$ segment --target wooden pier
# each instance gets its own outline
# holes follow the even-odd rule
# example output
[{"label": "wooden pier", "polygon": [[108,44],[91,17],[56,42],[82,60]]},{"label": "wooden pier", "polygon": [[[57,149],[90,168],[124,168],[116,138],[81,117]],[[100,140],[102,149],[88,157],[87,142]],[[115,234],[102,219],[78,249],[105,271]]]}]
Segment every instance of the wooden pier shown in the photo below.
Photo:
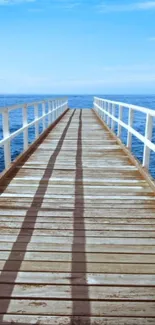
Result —
[{"label": "wooden pier", "polygon": [[75,325],[155,325],[155,187],[151,178],[110,130],[99,118],[93,110],[87,109],[76,109],[65,111],[55,123],[50,125],[43,135],[24,153],[2,177],[0,183],[0,301],[0,324],[19,324],[26,325],[30,324]]}]

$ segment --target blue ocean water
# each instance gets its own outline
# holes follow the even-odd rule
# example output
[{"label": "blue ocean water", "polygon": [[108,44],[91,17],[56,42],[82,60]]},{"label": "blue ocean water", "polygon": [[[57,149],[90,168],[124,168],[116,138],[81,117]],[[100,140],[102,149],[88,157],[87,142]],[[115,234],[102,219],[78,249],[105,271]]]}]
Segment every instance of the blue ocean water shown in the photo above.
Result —
[{"label": "blue ocean water", "polygon": [[[141,106],[155,110],[155,95],[97,95],[97,96],[99,97],[121,102],[130,103],[136,105]],[[8,106],[16,104],[32,102],[42,100],[47,98],[51,98],[62,97],[60,96],[50,95],[0,95],[0,107]],[[93,104],[93,99],[95,95],[68,95],[70,108],[92,108]],[[23,110],[20,109],[10,112],[10,132],[13,132],[22,126],[22,111]],[[13,161],[20,153],[23,149],[23,135],[21,134],[11,141],[11,157]],[[142,134],[144,134],[145,118],[145,114],[134,112],[134,128]],[[143,144],[137,139],[133,135],[132,151],[137,158],[142,162],[143,152]],[[155,179],[155,153],[151,152],[150,169],[151,174]],[[0,171],[4,170],[4,161],[3,148],[0,148]],[[28,111],[28,121],[32,121],[34,118],[34,110],[31,106]],[[34,136],[34,126],[29,129],[29,143],[33,142]],[[126,130],[123,129],[121,137],[123,142],[126,143],[127,135]],[[123,117],[123,121],[127,122],[128,116],[128,109],[124,109]],[[2,131],[2,119],[0,113],[0,140],[3,136]],[[152,141],[155,143],[155,120],[154,118],[153,135]],[[39,127],[40,133],[42,129],[41,122]],[[41,115],[41,107],[39,107],[39,115]],[[118,113],[116,109],[116,117]],[[117,133],[117,126],[115,130]]]}]

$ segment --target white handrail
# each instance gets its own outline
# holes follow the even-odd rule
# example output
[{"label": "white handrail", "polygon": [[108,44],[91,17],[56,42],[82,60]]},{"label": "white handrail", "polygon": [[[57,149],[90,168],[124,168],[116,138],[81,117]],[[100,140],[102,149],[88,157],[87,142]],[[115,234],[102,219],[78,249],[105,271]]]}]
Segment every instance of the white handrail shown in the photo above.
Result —
[{"label": "white handrail", "polygon": [[[59,118],[62,113],[68,108],[68,100],[65,96],[64,98],[48,99],[47,100],[30,103],[14,105],[9,107],[4,107],[0,108],[0,114],[2,114],[2,121],[3,137],[0,141],[0,147],[4,147],[4,156],[5,168],[8,169],[11,163],[11,158],[10,141],[21,133],[23,132],[24,138],[24,150],[28,149],[28,128],[35,125],[35,139],[32,143],[39,137],[39,122],[42,121],[43,127],[43,131],[50,126],[55,120]],[[9,121],[9,112],[13,110],[19,109],[20,107],[22,110],[23,124],[21,128],[10,134]],[[28,108],[34,106],[34,120],[28,124]],[[39,104],[42,105],[42,114],[39,118]],[[46,126],[45,122],[47,116],[48,120],[47,127]],[[47,114],[46,111],[46,103],[47,105]]]},{"label": "white handrail", "polygon": [[150,109],[140,106],[135,105],[122,102],[114,101],[109,100],[96,97],[94,97],[94,101],[96,99],[103,101],[104,103],[108,103],[120,106],[123,106],[125,109],[125,107],[127,108],[131,108],[131,109],[139,111],[144,113],[147,114],[149,113],[150,115],[155,117],[155,111],[151,109]]},{"label": "white handrail", "polygon": [[[110,100],[94,97],[94,109],[99,115],[107,124],[112,130],[114,130],[115,124],[116,122],[118,126],[117,131],[117,136],[120,137],[121,135],[122,127],[126,129],[128,131],[127,142],[127,147],[131,149],[132,143],[132,135],[133,135],[138,138],[138,139],[144,143],[143,164],[144,167],[149,168],[150,162],[150,150],[154,151],[155,153],[155,145],[152,141],[153,123],[153,118],[155,118],[155,110],[153,110],[138,106]],[[138,111],[142,113],[146,114],[145,135],[146,136],[144,136],[137,131],[132,127],[133,121],[133,115],[134,111]],[[128,108],[129,112],[128,113],[128,124],[122,121],[123,114],[123,110],[124,108]],[[116,104],[118,107],[118,118],[115,116],[116,108]]]}]

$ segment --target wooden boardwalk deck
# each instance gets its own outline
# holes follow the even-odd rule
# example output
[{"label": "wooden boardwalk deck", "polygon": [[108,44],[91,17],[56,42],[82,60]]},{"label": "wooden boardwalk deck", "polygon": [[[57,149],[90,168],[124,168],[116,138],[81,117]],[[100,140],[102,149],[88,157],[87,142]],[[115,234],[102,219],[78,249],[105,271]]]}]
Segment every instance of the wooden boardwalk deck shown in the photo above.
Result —
[{"label": "wooden boardwalk deck", "polygon": [[103,127],[92,110],[70,110],[22,165],[18,165],[12,176],[1,182],[0,216],[0,324],[45,324],[62,325],[66,324],[91,325],[155,325],[155,193],[107,129]]}]

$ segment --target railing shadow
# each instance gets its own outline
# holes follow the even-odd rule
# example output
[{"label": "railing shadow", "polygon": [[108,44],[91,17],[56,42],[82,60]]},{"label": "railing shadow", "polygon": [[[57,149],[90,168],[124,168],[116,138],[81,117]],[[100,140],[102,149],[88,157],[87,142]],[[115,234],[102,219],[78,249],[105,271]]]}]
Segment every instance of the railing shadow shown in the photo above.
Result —
[{"label": "railing shadow", "polygon": [[[13,291],[18,273],[19,272],[26,253],[28,244],[31,240],[37,219],[38,212],[42,205],[46,191],[48,186],[48,182],[51,177],[57,157],[60,152],[66,135],[70,125],[75,112],[74,110],[67,123],[59,140],[55,150],[51,156],[48,163],[47,167],[44,173],[42,178],[39,183],[38,188],[36,192],[30,207],[27,212],[18,235],[16,241],[13,245],[9,256],[6,262],[0,275],[0,291],[1,289],[1,284],[5,282],[5,272],[9,270],[14,272],[10,272],[10,276],[9,281],[11,283],[9,292],[8,293],[8,300],[1,300],[2,304],[3,314],[6,314],[8,309]],[[19,256],[19,260],[15,262],[13,260],[15,250],[19,250],[21,244],[20,239],[24,234],[25,241],[22,245],[22,250]],[[33,215],[33,219],[31,221],[32,226],[29,230],[29,233],[25,237],[25,228],[30,216],[31,218]],[[0,324],[4,323],[2,314],[0,316]],[[37,199],[39,195],[39,200]]]},{"label": "railing shadow", "polygon": [[[90,325],[91,323],[90,319],[91,311],[87,281],[87,271],[86,248],[86,236],[84,216],[84,199],[83,178],[82,155],[82,109],[80,112],[79,119],[78,138],[77,142],[76,165],[75,188],[75,203],[73,219],[73,233],[72,258],[71,284],[72,288],[72,301],[73,299],[72,312],[71,325],[81,325],[80,316],[77,317],[81,313],[81,317],[84,313],[85,319],[85,325]],[[83,293],[82,302],[77,300],[77,285],[76,280],[75,273],[82,273],[82,279]],[[81,226],[81,233],[80,252],[81,250],[80,259],[79,263],[79,257],[77,261],[77,242],[76,242],[79,230],[77,220],[80,220]]]}]

